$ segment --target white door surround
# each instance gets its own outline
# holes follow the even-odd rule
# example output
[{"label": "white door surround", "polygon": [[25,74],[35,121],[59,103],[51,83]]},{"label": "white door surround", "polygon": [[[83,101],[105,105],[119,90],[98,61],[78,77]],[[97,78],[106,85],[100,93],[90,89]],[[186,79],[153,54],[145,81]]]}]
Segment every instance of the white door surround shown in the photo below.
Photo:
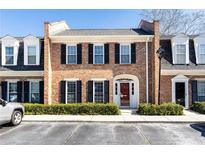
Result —
[{"label": "white door surround", "polygon": [[129,83],[129,91],[130,97],[129,96],[130,103],[129,101],[130,106],[128,107],[133,108],[134,108],[138,107],[139,101],[139,80],[136,76],[128,74],[120,74],[122,75],[118,75],[113,78],[113,102],[117,104],[120,108],[121,107],[120,90],[120,83]]},{"label": "white door surround", "polygon": [[182,75],[178,75],[171,79],[172,81],[172,102],[176,102],[176,83],[180,82],[185,84],[185,108],[189,108],[189,97],[188,84],[189,78],[185,77],[187,76]]}]

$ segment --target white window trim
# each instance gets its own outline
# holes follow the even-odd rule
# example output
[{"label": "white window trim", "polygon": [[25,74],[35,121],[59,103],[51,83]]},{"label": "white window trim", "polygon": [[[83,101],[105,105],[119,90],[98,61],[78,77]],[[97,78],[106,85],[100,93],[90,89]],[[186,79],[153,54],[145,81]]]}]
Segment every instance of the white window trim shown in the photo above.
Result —
[{"label": "white window trim", "polygon": [[[131,44],[129,43],[120,43],[120,64],[131,64]],[[128,45],[129,47],[129,63],[122,63],[121,60],[121,46],[123,46],[124,45]]]},{"label": "white window trim", "polygon": [[[24,65],[28,65],[30,66],[35,65],[33,66],[38,65],[40,65],[40,39],[34,36],[30,35],[28,36],[23,39],[24,43]],[[28,47],[31,46],[35,46],[36,48],[36,63],[34,64],[28,64]]]},{"label": "white window trim", "polygon": [[66,80],[66,88],[65,86],[66,90],[65,88],[66,93],[65,98],[66,96],[65,100],[66,98],[65,103],[66,104],[70,104],[67,102],[68,88],[68,82],[75,82],[75,87],[76,85],[75,92],[75,98],[76,98],[75,102],[72,103],[78,103],[77,100],[77,81],[75,80],[76,81],[72,80]]},{"label": "white window trim", "polygon": [[[104,60],[105,58],[104,55],[105,57],[105,53],[104,44],[103,43],[98,43],[100,44],[93,44],[93,64],[99,65],[104,64]],[[95,46],[102,46],[103,48],[103,63],[95,63],[95,54],[96,56],[95,51]]]},{"label": "white window trim", "polygon": [[179,75],[175,76],[175,77],[171,79],[172,83],[172,102],[176,102],[176,89],[175,91],[176,87],[176,83],[181,82],[185,83],[185,108],[189,108],[189,85],[188,81],[189,83],[189,78],[185,77],[187,76],[182,75]]},{"label": "white window trim", "polygon": [[176,45],[178,45],[182,44],[186,45],[186,57],[185,57],[186,59],[185,64],[189,64],[189,37],[187,35],[183,34],[179,34],[177,35],[171,39],[172,50],[172,54],[173,64],[178,64],[176,61]]},{"label": "white window trim", "polygon": [[[66,64],[71,64],[69,65],[77,64],[77,59],[78,55],[77,50],[77,44],[66,44]],[[68,63],[68,47],[70,46],[75,46],[76,48],[76,63]]]},{"label": "white window trim", "polygon": [[100,80],[96,81],[97,80],[93,81],[93,101],[95,104],[95,83],[98,82],[102,82],[103,84],[103,102],[101,103],[103,103],[105,98],[104,97],[104,80]]},{"label": "white window trim", "polygon": [[194,41],[194,46],[196,59],[196,63],[199,64],[205,64],[205,61],[204,63],[200,63],[199,58],[200,54],[199,56],[200,46],[201,44],[205,44],[205,33],[203,34],[202,34],[198,36],[193,39]]},{"label": "white window trim", "polygon": [[[41,79],[37,80],[33,79],[28,80],[29,82],[29,102],[31,102],[31,83],[33,82],[34,83],[35,82],[39,84],[39,90],[38,95],[39,93],[39,99],[40,99],[40,83],[38,83],[42,80]],[[39,100],[39,101],[40,101],[40,100]]]},{"label": "white window trim", "polygon": [[[7,100],[9,103],[9,92],[10,88],[9,90],[9,84],[12,83],[16,83],[16,85],[19,80],[4,80],[7,81]],[[18,97],[18,93],[17,91],[17,95]],[[17,84],[17,86],[18,86],[18,85]],[[17,88],[18,90],[18,87]]]}]

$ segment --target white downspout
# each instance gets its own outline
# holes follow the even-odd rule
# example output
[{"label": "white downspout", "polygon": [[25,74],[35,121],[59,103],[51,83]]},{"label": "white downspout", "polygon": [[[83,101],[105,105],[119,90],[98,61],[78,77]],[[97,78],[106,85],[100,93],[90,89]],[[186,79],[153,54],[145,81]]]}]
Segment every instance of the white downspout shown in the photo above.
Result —
[{"label": "white downspout", "polygon": [[150,102],[149,101],[149,80],[148,82],[149,78],[148,80],[149,75],[148,77],[149,74],[148,69],[148,39],[147,37],[146,46],[146,50],[145,48],[146,52],[146,103]]}]

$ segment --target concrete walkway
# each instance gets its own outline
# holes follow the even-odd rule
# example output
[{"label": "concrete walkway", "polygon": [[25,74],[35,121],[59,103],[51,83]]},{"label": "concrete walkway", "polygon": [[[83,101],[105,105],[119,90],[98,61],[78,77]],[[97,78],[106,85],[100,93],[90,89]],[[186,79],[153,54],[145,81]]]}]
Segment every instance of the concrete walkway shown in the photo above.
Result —
[{"label": "concrete walkway", "polygon": [[135,122],[142,123],[205,123],[205,115],[200,114],[192,111],[190,110],[184,110],[184,115],[180,116],[145,116],[139,115],[133,110],[121,110],[121,115],[73,115],[25,115],[23,119],[24,122],[118,122],[131,123]]}]

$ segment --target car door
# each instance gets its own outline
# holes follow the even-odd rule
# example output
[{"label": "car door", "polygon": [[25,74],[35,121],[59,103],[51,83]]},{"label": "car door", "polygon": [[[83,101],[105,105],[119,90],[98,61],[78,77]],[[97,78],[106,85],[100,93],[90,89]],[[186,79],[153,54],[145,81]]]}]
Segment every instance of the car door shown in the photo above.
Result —
[{"label": "car door", "polygon": [[9,119],[11,118],[9,112],[7,105],[3,106],[4,105],[0,104],[0,124],[2,124],[11,120]]}]

